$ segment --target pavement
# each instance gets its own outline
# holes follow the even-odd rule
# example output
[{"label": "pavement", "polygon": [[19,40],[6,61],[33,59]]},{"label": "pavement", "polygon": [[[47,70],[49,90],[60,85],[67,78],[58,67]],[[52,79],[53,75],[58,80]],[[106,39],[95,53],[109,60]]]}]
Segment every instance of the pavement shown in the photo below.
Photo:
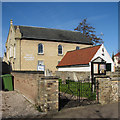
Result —
[{"label": "pavement", "polygon": [[[64,109],[54,114],[49,114],[44,116],[44,118],[88,118],[86,119],[91,118],[101,118],[99,119],[108,118],[118,118],[118,104],[120,107],[120,103],[111,103],[113,104],[99,105],[101,104],[93,105],[83,106],[79,107]],[[120,116],[119,117],[120,119]]]},{"label": "pavement", "polygon": [[23,98],[23,95],[15,91],[0,91],[0,92],[2,95],[2,101],[1,110],[0,114],[2,111],[2,119],[5,118],[34,118],[34,116],[41,116],[45,113],[42,112],[40,112],[36,109],[35,105],[31,104],[24,96]]},{"label": "pavement", "polygon": [[[58,112],[50,113],[47,114],[43,112],[39,112],[33,104],[32,104],[23,97],[23,95],[15,91],[7,91],[9,92],[0,91],[0,96],[2,93],[2,105],[0,104],[1,111],[0,112],[0,116],[2,112],[2,118],[39,118],[37,119],[44,118],[68,118],[72,119],[79,118],[101,118],[99,119],[106,118],[118,118],[118,109],[120,105],[120,103],[114,103],[103,105],[98,104],[96,105],[92,105],[82,106],[71,108],[66,108],[59,111]],[[119,117],[120,119],[120,114]],[[1,95],[0,97],[1,99]]]}]

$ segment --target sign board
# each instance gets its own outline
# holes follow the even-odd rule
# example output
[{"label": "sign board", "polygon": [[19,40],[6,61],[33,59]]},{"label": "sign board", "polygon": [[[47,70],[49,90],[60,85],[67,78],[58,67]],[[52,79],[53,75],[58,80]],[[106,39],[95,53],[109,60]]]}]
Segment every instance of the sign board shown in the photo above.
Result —
[{"label": "sign board", "polygon": [[94,74],[98,74],[98,64],[93,64],[94,66],[93,71],[94,69]]},{"label": "sign board", "polygon": [[93,62],[92,65],[92,74],[95,75],[105,75],[106,73],[106,63],[104,62]]},{"label": "sign board", "polygon": [[44,71],[45,70],[45,66],[43,65],[38,65],[37,68],[38,71]]},{"label": "sign board", "polygon": [[106,65],[104,64],[100,64],[100,74],[104,74],[106,69]]},{"label": "sign board", "polygon": [[34,56],[31,54],[26,54],[24,57],[25,60],[28,61],[33,61],[34,60]]}]

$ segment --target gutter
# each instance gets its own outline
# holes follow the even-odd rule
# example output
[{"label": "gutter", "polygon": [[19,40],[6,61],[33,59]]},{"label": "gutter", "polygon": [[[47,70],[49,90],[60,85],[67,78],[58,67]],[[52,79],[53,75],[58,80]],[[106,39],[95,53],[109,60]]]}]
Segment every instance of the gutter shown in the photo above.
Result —
[{"label": "gutter", "polygon": [[36,37],[33,38],[29,37],[31,38],[27,37],[23,37],[20,39],[32,40],[36,40],[47,41],[60,42],[73,43],[80,44],[84,44],[93,45],[92,41],[91,43],[89,42],[84,42],[78,41],[74,41],[70,40],[72,41],[58,39],[54,39],[40,38],[34,38]]},{"label": "gutter", "polygon": [[71,67],[69,68],[74,67],[89,67],[90,66],[89,63],[88,64],[84,64],[76,65],[70,65],[60,66],[56,66],[56,68],[62,68]]}]

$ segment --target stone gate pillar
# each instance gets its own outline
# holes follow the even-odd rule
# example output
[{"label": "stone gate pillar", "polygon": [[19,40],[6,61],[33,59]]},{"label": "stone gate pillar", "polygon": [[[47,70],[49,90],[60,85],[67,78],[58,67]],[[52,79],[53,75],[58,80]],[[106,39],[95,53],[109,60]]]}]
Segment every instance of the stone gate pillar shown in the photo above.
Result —
[{"label": "stone gate pillar", "polygon": [[59,93],[58,88],[59,86],[58,77],[48,76],[50,77],[43,77],[39,80],[38,81],[38,87],[39,85],[38,90],[38,104],[43,112],[56,111],[58,111],[58,104],[59,100],[58,91]]},{"label": "stone gate pillar", "polygon": [[96,77],[96,82],[97,80],[99,84],[98,93],[98,99],[100,104],[106,104],[114,102],[118,102],[118,82],[113,81],[110,77],[106,76],[102,76],[100,77]]}]

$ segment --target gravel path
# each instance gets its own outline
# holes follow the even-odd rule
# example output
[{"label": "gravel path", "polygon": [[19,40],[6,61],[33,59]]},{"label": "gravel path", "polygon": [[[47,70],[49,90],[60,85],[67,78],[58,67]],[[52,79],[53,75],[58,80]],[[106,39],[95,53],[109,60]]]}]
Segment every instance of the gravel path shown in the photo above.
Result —
[{"label": "gravel path", "polygon": [[38,110],[36,110],[35,106],[26,100],[21,94],[16,92],[17,91],[7,91],[9,92],[0,91],[2,94],[2,118],[32,118],[36,116],[42,116],[44,114],[46,113],[39,112]]}]

